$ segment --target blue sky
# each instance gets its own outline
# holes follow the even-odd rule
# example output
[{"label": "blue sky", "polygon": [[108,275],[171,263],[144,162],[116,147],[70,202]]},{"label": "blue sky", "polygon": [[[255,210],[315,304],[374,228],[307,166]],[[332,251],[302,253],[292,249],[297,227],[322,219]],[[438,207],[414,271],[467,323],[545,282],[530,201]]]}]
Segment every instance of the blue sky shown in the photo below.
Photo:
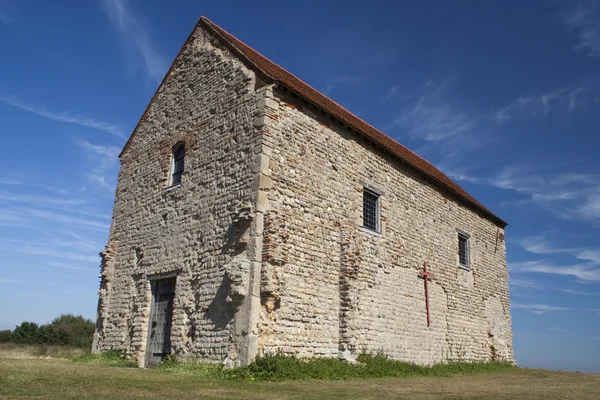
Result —
[{"label": "blue sky", "polygon": [[43,323],[68,311],[94,319],[97,299],[99,252],[106,244],[118,167],[117,156],[170,64],[200,15],[204,15],[279,64],[438,166],[509,224],[506,232],[516,358],[523,366],[600,372],[600,131],[600,3],[589,1],[499,1],[343,2],[201,2],[193,0],[152,1],[130,0],[66,1],[0,0],[0,129],[2,152],[0,167],[0,328],[11,328],[24,319]]}]

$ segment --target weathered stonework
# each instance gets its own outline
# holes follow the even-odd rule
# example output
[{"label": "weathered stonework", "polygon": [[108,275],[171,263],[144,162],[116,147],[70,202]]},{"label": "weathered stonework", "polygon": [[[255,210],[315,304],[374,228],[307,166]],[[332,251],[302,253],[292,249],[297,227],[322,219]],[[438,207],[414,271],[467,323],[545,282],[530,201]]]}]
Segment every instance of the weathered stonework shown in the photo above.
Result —
[{"label": "weathered stonework", "polygon": [[[287,250],[284,270],[280,275],[280,308],[276,310],[274,333],[260,341],[264,352],[281,351],[302,356],[336,356],[363,350],[382,351],[395,358],[425,364],[453,359],[476,360],[502,359],[513,360],[506,264],[503,229],[450,199],[413,171],[406,168],[345,128],[317,112],[288,92],[276,89],[274,98],[279,104],[278,115],[265,141],[267,147],[272,149],[270,171],[274,184],[269,193],[271,211],[287,216]],[[364,183],[381,190],[381,235],[362,229],[362,188]],[[436,277],[429,286],[432,324],[427,328],[423,281],[417,274],[426,260]],[[457,231],[470,233],[471,272],[459,268]]]},{"label": "weathered stonework", "polygon": [[[99,307],[98,339],[93,348],[98,351],[116,347],[134,356],[144,365],[151,299],[150,280],[171,274],[177,275],[171,338],[173,351],[180,356],[195,355],[217,363],[227,358],[234,364],[241,362],[240,348],[257,347],[248,336],[257,334],[248,330],[249,321],[241,317],[259,297],[248,284],[252,280],[260,281],[260,262],[262,213],[256,209],[255,171],[262,139],[253,122],[260,115],[259,102],[263,95],[255,90],[254,74],[224,49],[215,47],[213,37],[198,28],[180,54],[121,157],[122,164],[116,193],[110,242],[118,244],[118,250],[110,261],[113,273],[103,272]],[[185,172],[180,186],[167,190],[172,146],[179,141],[186,144]]]},{"label": "weathered stonework", "polygon": [[[136,358],[141,366],[145,366],[153,298],[151,283],[163,277],[176,277],[170,336],[171,351],[183,358],[192,357],[233,366],[247,364],[257,356],[279,352],[305,357],[340,357],[352,361],[359,351],[382,351],[396,359],[428,364],[452,359],[513,361],[511,325],[503,227],[478,213],[419,172],[269,78],[208,25],[199,23],[176,59],[123,152],[109,241],[102,257],[97,329],[92,350],[118,349]],[[376,234],[362,228],[363,187],[379,190],[381,231]],[[173,145],[185,143],[185,169],[180,186],[168,189]],[[459,269],[457,232],[469,233],[471,270]],[[418,272],[426,260],[435,276],[429,284],[431,326],[427,327],[423,281]]]}]

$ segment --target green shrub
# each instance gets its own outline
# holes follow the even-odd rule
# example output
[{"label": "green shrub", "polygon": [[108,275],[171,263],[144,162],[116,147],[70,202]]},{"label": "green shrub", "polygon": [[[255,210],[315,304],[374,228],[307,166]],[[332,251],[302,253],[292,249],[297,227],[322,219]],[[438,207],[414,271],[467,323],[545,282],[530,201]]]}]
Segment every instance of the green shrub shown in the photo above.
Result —
[{"label": "green shrub", "polygon": [[11,330],[0,330],[0,343],[5,343],[9,342],[10,337],[11,333]]},{"label": "green shrub", "polygon": [[50,325],[53,329],[55,336],[51,338],[56,342],[44,342],[47,343],[64,344],[76,347],[88,349],[92,347],[93,336],[95,328],[95,323],[91,320],[83,318],[83,316],[75,316],[71,314],[64,314],[52,321]]},{"label": "green shrub", "polygon": [[117,350],[112,349],[98,354],[87,354],[73,359],[74,362],[90,363],[116,367],[135,368],[137,367],[137,362],[128,358],[128,357]]},{"label": "green shrub", "polygon": [[10,342],[18,344],[36,344],[40,343],[38,333],[39,328],[36,323],[28,322],[23,322],[14,329],[10,335],[9,340]]},{"label": "green shrub", "polygon": [[205,379],[225,379],[225,375],[226,371],[221,364],[217,365],[199,362],[189,361],[182,362],[174,355],[170,355],[158,364],[157,369],[168,372],[175,373],[181,375],[188,375]]},{"label": "green shrub", "polygon": [[43,344],[54,345],[65,345],[69,344],[67,335],[64,332],[57,330],[53,325],[47,324],[39,326],[37,333],[37,343]]},{"label": "green shrub", "polygon": [[281,355],[274,355],[260,358],[244,368],[250,376],[257,380],[266,381],[293,380],[318,379],[343,379],[347,378],[358,377],[362,375],[363,366],[354,366],[337,359],[326,358],[303,360],[298,358]]},{"label": "green shrub", "polygon": [[219,365],[212,365],[195,362],[180,362],[173,355],[161,363],[158,368],[169,372],[192,375],[208,379],[215,379],[257,381],[305,380],[310,379],[333,380],[346,379],[421,376],[449,376],[457,374],[470,374],[497,371],[514,367],[509,363],[478,363],[454,362],[425,366],[393,360],[382,354],[361,354],[358,358],[358,363],[352,364],[336,359],[327,358],[313,359],[302,359],[278,354],[258,358],[248,366],[230,369],[226,369]]}]

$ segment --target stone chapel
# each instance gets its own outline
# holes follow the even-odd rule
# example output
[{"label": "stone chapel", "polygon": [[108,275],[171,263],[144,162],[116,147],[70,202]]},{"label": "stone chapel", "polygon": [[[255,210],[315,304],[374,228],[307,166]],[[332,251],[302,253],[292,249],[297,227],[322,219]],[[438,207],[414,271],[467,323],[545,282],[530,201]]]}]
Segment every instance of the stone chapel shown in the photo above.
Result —
[{"label": "stone chapel", "polygon": [[93,352],[116,349],[135,357],[141,367],[155,365],[168,354],[236,366],[248,364],[258,356],[279,352],[300,357],[339,357],[350,361],[361,351],[385,352],[390,358],[423,364],[457,360],[514,360],[504,233],[505,223],[430,163],[354,115],[204,17],[190,34],[120,154],[120,169],[108,242],[101,256],[101,280]]}]

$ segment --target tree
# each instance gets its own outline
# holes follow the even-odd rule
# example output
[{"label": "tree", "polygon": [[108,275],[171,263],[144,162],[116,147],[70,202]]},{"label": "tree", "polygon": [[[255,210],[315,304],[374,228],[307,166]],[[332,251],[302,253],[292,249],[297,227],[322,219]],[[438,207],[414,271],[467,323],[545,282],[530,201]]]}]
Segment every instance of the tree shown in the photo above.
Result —
[{"label": "tree", "polygon": [[95,323],[92,321],[81,316],[75,316],[71,314],[64,314],[52,321],[51,325],[55,334],[54,339],[61,342],[55,344],[66,344],[72,346],[84,348],[90,348],[92,344],[95,327]]},{"label": "tree", "polygon": [[40,343],[39,341],[38,332],[39,328],[36,323],[28,322],[23,321],[20,325],[16,327],[10,335],[10,342],[20,344],[31,344]]},{"label": "tree", "polygon": [[0,330],[0,343],[5,343],[9,342],[11,333],[11,330]]},{"label": "tree", "polygon": [[56,330],[53,325],[49,324],[45,324],[40,326],[37,333],[37,342],[40,343],[54,345],[68,345],[68,338],[66,333],[62,331]]},{"label": "tree", "polygon": [[[35,323],[31,322],[22,322],[13,332],[7,331],[0,331],[0,342],[6,341],[18,344],[35,344],[66,345],[88,349],[91,347],[95,328],[94,322],[81,316],[75,316],[71,314],[64,314],[56,318],[49,324],[39,326]],[[7,336],[8,338],[2,339]]]}]

